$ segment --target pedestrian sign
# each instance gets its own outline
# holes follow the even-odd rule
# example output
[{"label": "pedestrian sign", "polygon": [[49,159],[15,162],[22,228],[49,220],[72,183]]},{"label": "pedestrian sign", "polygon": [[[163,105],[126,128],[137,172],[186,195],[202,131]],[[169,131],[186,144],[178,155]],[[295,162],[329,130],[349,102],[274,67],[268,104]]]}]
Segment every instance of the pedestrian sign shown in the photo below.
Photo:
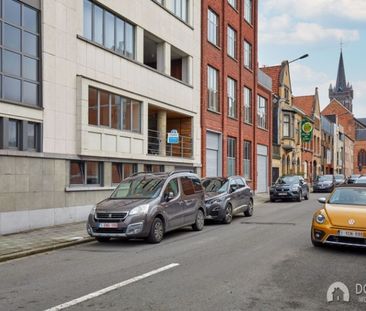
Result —
[{"label": "pedestrian sign", "polygon": [[172,130],[168,133],[167,142],[169,144],[178,144],[179,142],[179,134],[177,130],[174,129]]}]

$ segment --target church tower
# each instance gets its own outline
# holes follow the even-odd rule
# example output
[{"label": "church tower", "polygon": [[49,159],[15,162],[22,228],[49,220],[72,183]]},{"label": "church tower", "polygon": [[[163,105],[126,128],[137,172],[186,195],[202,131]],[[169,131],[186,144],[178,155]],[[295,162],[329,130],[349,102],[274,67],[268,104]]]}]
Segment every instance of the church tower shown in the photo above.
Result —
[{"label": "church tower", "polygon": [[329,88],[329,98],[330,100],[335,99],[337,100],[350,111],[352,112],[353,106],[352,107],[353,95],[353,90],[352,85],[349,84],[346,80],[344,65],[343,58],[342,50],[341,49],[338,69],[337,78],[335,88],[334,86],[333,88],[332,83]]}]

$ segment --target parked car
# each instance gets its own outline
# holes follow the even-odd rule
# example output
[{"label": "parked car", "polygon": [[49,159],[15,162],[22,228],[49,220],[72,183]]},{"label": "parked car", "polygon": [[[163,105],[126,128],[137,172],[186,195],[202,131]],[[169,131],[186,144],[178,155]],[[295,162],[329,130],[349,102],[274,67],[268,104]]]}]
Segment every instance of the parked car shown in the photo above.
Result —
[{"label": "parked car", "polygon": [[322,175],[316,177],[313,183],[313,192],[332,192],[336,184],[336,181],[334,175]]},{"label": "parked car", "polygon": [[322,208],[315,212],[313,216],[311,232],[311,240],[314,246],[321,246],[325,244],[354,246],[365,247],[366,233],[366,185],[358,184],[353,184],[349,185],[341,185],[335,188],[335,189],[328,199],[321,197],[318,201],[323,204]]},{"label": "parked car", "polygon": [[354,174],[349,177],[347,179],[346,183],[349,184],[354,184],[356,181],[361,175],[359,174]]},{"label": "parked car", "polygon": [[245,216],[249,217],[253,215],[253,209],[254,205],[253,198],[253,194],[245,179],[239,176],[233,176],[226,178],[216,177],[203,179],[202,184],[205,190],[205,200],[207,219],[213,219],[221,221],[226,224],[231,223],[233,216],[243,212]]},{"label": "parked car", "polygon": [[195,230],[199,231],[203,229],[205,216],[204,193],[200,180],[195,174],[188,172],[174,171],[170,173],[138,173],[127,178],[120,183],[110,197],[99,203],[92,210],[87,221],[87,230],[90,236],[94,237],[101,242],[107,241],[111,238],[142,238],[154,243],[159,243],[166,232],[189,225]]},{"label": "parked car", "polygon": [[278,199],[289,199],[296,200],[300,202],[303,198],[308,201],[309,197],[309,187],[307,183],[302,176],[296,175],[289,175],[283,176],[278,178],[276,182],[271,186],[270,191],[270,201],[273,202]]},{"label": "parked car", "polygon": [[360,176],[359,178],[355,180],[355,184],[366,184],[366,176],[362,175],[364,176]]},{"label": "parked car", "polygon": [[345,183],[346,180],[345,175],[341,174],[337,174],[336,176],[335,174],[335,185],[337,186],[341,184]]}]

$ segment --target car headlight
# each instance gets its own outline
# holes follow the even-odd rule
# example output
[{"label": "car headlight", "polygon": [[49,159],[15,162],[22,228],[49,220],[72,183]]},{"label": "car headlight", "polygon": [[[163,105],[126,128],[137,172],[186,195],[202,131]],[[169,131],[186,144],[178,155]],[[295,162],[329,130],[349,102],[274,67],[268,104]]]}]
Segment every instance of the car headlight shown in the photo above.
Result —
[{"label": "car headlight", "polygon": [[326,220],[326,217],[322,214],[320,213],[318,214],[314,217],[315,221],[319,224],[324,224]]},{"label": "car headlight", "polygon": [[292,191],[297,191],[299,186],[297,185],[293,185],[292,187]]},{"label": "car headlight", "polygon": [[129,215],[133,216],[134,215],[144,215],[148,213],[149,206],[148,204],[144,204],[139,206],[138,206],[132,209],[129,213]]},{"label": "car headlight", "polygon": [[96,211],[96,205],[94,205],[90,212],[91,215],[95,215]]}]

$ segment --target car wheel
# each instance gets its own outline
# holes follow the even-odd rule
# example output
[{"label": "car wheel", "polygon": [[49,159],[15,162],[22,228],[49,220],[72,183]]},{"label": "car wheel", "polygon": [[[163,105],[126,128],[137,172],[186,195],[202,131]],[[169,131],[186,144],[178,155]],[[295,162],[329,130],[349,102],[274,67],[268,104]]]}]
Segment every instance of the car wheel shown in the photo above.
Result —
[{"label": "car wheel", "polygon": [[155,218],[152,224],[148,238],[148,241],[151,243],[160,243],[163,238],[164,234],[164,226],[162,220],[159,218]]},{"label": "car wheel", "polygon": [[193,230],[197,231],[201,231],[203,229],[204,225],[204,214],[202,210],[200,208],[197,212],[195,223],[192,226]]},{"label": "car wheel", "polygon": [[272,197],[270,197],[270,202],[275,202],[275,199]]},{"label": "car wheel", "polygon": [[314,247],[321,247],[323,244],[321,242],[313,240],[312,238],[311,241]]},{"label": "car wheel", "polygon": [[306,196],[304,196],[305,201],[306,200],[309,200],[309,192],[308,190]]},{"label": "car wheel", "polygon": [[110,237],[97,237],[95,238],[98,242],[103,243],[108,242],[110,239]]},{"label": "car wheel", "polygon": [[251,199],[248,205],[248,207],[246,211],[244,211],[244,216],[249,217],[251,217],[253,214],[254,209],[254,205],[252,200]]},{"label": "car wheel", "polygon": [[222,223],[226,224],[230,224],[232,221],[232,216],[233,218],[232,211],[232,206],[229,204],[228,204],[225,209],[225,216],[223,220],[222,219]]},{"label": "car wheel", "polygon": [[298,202],[301,202],[302,198],[302,192],[300,189],[299,195],[297,199]]}]

